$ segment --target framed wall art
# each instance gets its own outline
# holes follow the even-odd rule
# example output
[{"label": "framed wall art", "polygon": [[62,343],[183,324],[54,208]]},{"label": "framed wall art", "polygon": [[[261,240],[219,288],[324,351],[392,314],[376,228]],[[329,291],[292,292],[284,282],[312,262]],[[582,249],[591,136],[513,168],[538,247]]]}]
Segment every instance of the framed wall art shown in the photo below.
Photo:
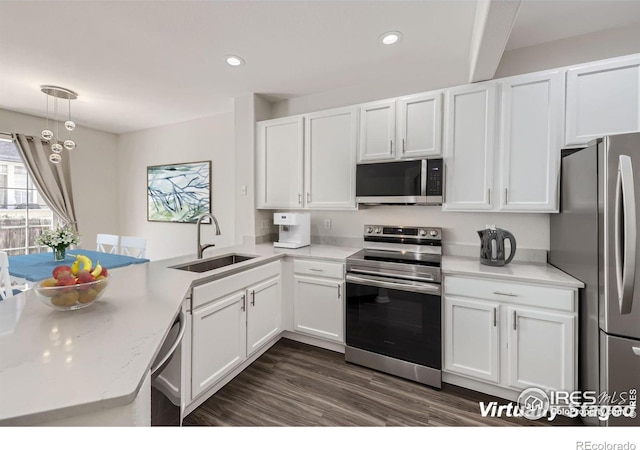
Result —
[{"label": "framed wall art", "polygon": [[151,166],[147,166],[147,199],[148,221],[187,223],[196,223],[198,218],[202,213],[211,213],[211,161],[196,162]]}]

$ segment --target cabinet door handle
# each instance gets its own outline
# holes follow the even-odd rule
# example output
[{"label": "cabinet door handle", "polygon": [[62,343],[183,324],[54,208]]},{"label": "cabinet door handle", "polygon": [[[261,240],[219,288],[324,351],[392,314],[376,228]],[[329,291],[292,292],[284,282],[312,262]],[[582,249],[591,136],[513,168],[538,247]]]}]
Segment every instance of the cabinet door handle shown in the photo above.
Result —
[{"label": "cabinet door handle", "polygon": [[405,140],[403,137],[402,142],[402,152],[404,155],[405,151]]},{"label": "cabinet door handle", "polygon": [[307,195],[307,203],[309,203],[311,201],[310,192],[307,192],[306,197]]},{"label": "cabinet door handle", "polygon": [[241,306],[241,310],[244,311],[246,310],[246,295],[243,294],[241,298],[242,302]]},{"label": "cabinet door handle", "polygon": [[298,193],[298,204],[302,204],[302,194],[300,193]]},{"label": "cabinet door handle", "polygon": [[255,291],[252,291],[251,294],[252,298],[251,303],[252,306],[255,306]]},{"label": "cabinet door handle", "polygon": [[505,292],[496,291],[492,292],[496,295],[499,295],[513,297],[518,297],[519,295],[513,293]]},{"label": "cabinet door handle", "polygon": [[632,347],[632,349],[633,353],[637,356],[640,356],[640,347]]},{"label": "cabinet door handle", "polygon": [[508,203],[508,188],[505,188],[505,205],[509,204]]},{"label": "cabinet door handle", "polygon": [[515,311],[513,311],[513,330],[516,331],[517,331],[517,312]]},{"label": "cabinet door handle", "polygon": [[497,325],[497,307],[494,307],[493,310],[493,326],[496,327]]},{"label": "cabinet door handle", "polygon": [[325,270],[321,269],[313,268],[309,268],[309,271],[318,272],[322,272]]},{"label": "cabinet door handle", "polygon": [[341,297],[341,285],[338,285],[337,298],[340,299]]},{"label": "cabinet door handle", "polygon": [[394,141],[390,140],[390,154],[394,153],[393,152],[393,142]]},{"label": "cabinet door handle", "polygon": [[487,191],[488,197],[488,204],[491,205],[491,191],[490,187]]}]

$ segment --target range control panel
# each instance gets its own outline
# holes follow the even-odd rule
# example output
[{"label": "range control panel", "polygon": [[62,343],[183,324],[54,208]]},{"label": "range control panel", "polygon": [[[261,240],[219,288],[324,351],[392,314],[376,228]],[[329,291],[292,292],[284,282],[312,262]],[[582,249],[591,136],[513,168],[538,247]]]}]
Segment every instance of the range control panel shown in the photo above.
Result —
[{"label": "range control panel", "polygon": [[364,225],[364,238],[371,237],[399,238],[400,239],[409,237],[412,238],[434,240],[442,240],[442,229],[433,227],[418,227],[400,226],[378,225]]}]

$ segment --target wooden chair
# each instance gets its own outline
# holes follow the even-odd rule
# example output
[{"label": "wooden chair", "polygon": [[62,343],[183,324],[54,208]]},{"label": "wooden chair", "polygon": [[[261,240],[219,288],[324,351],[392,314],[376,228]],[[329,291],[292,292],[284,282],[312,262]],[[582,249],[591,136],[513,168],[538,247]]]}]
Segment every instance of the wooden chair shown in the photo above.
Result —
[{"label": "wooden chair", "polygon": [[120,254],[137,258],[144,258],[146,249],[146,239],[140,237],[128,236],[121,236],[120,241]]},{"label": "wooden chair", "polygon": [[12,286],[11,279],[9,272],[9,265],[8,254],[5,252],[0,252],[0,300],[3,300],[14,295],[18,294],[21,290],[14,290]]},{"label": "wooden chair", "polygon": [[[119,253],[120,237],[121,236],[109,234],[97,234],[97,240],[96,238],[97,246],[97,251],[115,254]],[[109,250],[106,249],[110,246]]]}]

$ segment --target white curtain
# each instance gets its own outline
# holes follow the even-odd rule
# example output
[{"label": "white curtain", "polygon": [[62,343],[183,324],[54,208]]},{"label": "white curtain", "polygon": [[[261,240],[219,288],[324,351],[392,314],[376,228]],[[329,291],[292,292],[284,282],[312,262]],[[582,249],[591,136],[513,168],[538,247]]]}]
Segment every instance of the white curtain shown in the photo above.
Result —
[{"label": "white curtain", "polygon": [[69,158],[64,157],[59,164],[54,164],[49,161],[49,156],[51,152],[49,143],[38,138],[16,134],[16,145],[35,185],[47,204],[58,217],[72,228],[78,232],[72,192]]}]

